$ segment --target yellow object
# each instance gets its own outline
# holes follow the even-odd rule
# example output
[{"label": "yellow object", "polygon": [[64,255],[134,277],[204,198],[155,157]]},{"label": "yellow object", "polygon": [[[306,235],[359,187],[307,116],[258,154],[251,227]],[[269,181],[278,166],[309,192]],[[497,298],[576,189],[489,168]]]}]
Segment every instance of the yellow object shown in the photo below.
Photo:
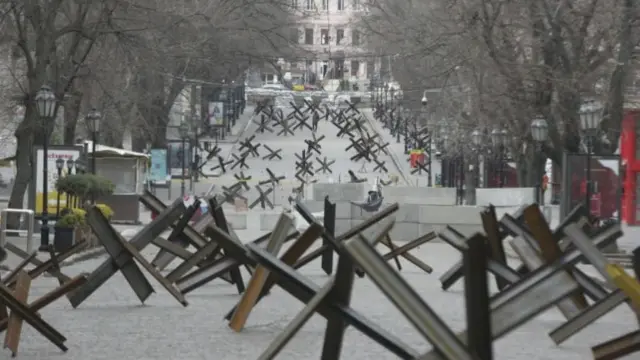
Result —
[{"label": "yellow object", "polygon": [[[47,209],[49,214],[56,214],[57,204],[57,192],[54,190],[48,193],[48,207]],[[37,192],[35,198],[35,214],[39,216],[42,212],[43,206],[43,197],[41,192]],[[66,194],[62,193],[60,199],[59,208],[62,209],[68,207],[66,200],[67,198]]]},{"label": "yellow object", "polygon": [[104,204],[96,204],[96,207],[101,211],[105,218],[110,220],[112,217],[114,213],[114,212],[108,205]]},{"label": "yellow object", "polygon": [[640,283],[633,277],[628,274],[620,265],[614,264],[609,264],[606,266],[606,270],[614,284],[628,296],[631,301],[633,306],[636,311],[640,311]]},{"label": "yellow object", "polygon": [[304,85],[293,85],[292,88],[293,91],[304,91],[305,89]]}]

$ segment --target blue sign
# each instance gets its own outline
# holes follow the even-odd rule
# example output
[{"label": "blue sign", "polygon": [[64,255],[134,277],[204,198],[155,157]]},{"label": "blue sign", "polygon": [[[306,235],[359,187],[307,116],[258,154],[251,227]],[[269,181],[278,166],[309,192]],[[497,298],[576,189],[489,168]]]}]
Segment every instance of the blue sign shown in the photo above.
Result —
[{"label": "blue sign", "polygon": [[167,149],[151,149],[150,152],[151,164],[149,172],[149,181],[156,182],[165,182],[168,174],[167,165]]}]

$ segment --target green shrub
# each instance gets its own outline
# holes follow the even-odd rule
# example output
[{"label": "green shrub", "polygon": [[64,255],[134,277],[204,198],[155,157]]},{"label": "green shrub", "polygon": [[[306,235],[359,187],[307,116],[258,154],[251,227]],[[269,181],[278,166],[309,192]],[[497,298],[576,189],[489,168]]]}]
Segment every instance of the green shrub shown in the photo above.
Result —
[{"label": "green shrub", "polygon": [[115,186],[111,181],[101,176],[90,174],[73,174],[58,179],[56,183],[56,191],[63,193],[65,193],[84,199],[92,197],[97,198],[113,194]]},{"label": "green shrub", "polygon": [[[65,208],[60,210],[60,216],[56,224],[57,227],[72,228],[83,226],[87,225],[86,218],[86,210],[79,208]],[[95,206],[99,209],[106,219],[111,220],[114,212],[108,205],[104,204],[96,204]]]},{"label": "green shrub", "polygon": [[84,226],[86,223],[85,219],[86,213],[83,209],[76,208],[72,209],[64,208],[60,213],[60,217],[56,223],[55,227],[66,228],[75,228],[80,226]]}]

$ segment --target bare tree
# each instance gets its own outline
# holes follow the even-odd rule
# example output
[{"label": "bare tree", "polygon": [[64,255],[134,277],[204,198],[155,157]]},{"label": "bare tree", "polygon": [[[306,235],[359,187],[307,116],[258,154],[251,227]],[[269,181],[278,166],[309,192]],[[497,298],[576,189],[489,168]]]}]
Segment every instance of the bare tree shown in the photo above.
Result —
[{"label": "bare tree", "polygon": [[16,162],[18,170],[9,206],[21,208],[25,191],[31,179],[32,149],[50,136],[54,124],[43,124],[37,114],[33,100],[38,89],[45,84],[49,84],[65,109],[64,142],[75,142],[76,128],[82,114],[92,107],[100,107],[105,115],[105,142],[117,145],[122,143],[122,129],[133,126],[140,118],[145,131],[137,138],[163,146],[169,111],[185,84],[184,79],[200,78],[210,82],[220,81],[226,77],[237,78],[251,62],[260,59],[272,60],[287,50],[288,43],[283,35],[289,21],[290,3],[278,0],[262,0],[254,2],[240,2],[225,0],[182,3],[136,0],[125,2],[116,0],[84,1],[58,0],[43,2],[5,0],[0,3],[2,14],[3,43],[17,50],[20,71],[16,71],[16,81],[23,94],[19,103],[25,107],[25,115],[15,133],[17,141]]},{"label": "bare tree", "polygon": [[[469,114],[477,127],[506,127],[515,137],[511,151],[518,165],[521,186],[533,186],[539,181],[544,159],[534,148],[529,129],[531,121],[537,116],[544,116],[550,125],[550,138],[544,154],[560,164],[562,151],[578,151],[581,144],[578,112],[583,99],[601,99],[606,103],[605,117],[601,125],[605,133],[612,135],[597,144],[599,152],[615,151],[621,123],[625,82],[630,76],[630,63],[637,40],[637,9],[634,0],[614,3],[602,0],[592,0],[579,2],[542,0],[515,1],[479,0],[437,1],[425,3],[380,0],[375,2],[367,21],[382,46],[395,46],[400,58],[396,78],[404,82],[403,86],[430,88],[438,76],[450,77],[452,71],[465,95]],[[407,62],[417,55],[426,60]]]},{"label": "bare tree", "polygon": [[25,78],[21,81],[23,97],[21,102],[25,108],[24,118],[16,130],[17,147],[16,156],[17,173],[13,190],[9,203],[10,207],[22,207],[24,193],[31,179],[32,150],[33,146],[42,144],[44,139],[50,136],[54,124],[43,124],[38,117],[33,100],[38,89],[45,84],[49,84],[59,99],[65,99],[73,85],[84,62],[92,51],[97,40],[107,32],[110,20],[117,5],[117,1],[86,1],[82,2],[66,1],[29,2],[10,0],[2,2],[2,13],[6,15],[1,23],[6,41],[19,49],[21,64],[24,68]]}]

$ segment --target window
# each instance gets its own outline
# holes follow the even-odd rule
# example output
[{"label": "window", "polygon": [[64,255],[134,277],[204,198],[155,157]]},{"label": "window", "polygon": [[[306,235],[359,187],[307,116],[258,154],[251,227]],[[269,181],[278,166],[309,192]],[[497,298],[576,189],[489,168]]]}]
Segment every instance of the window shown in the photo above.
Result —
[{"label": "window", "polygon": [[290,66],[293,70],[294,69],[298,67],[298,65],[297,61],[293,60],[294,61],[290,61]]},{"label": "window", "polygon": [[351,40],[352,45],[360,45],[360,34],[358,30],[352,30],[352,42]]},{"label": "window", "polygon": [[339,79],[344,77],[344,60],[342,59],[337,59],[339,60],[335,60],[335,79]]},{"label": "window", "polygon": [[314,1],[312,0],[305,0],[305,10],[313,10],[314,8]]},{"label": "window", "polygon": [[321,29],[321,37],[320,39],[321,45],[328,45],[329,43],[329,30],[327,29]]},{"label": "window", "polygon": [[322,10],[326,10],[324,11],[328,10],[328,1],[330,0],[322,0]]},{"label": "window", "polygon": [[297,10],[298,8],[298,0],[291,0],[291,5],[292,9]]},{"label": "window", "polygon": [[275,78],[273,74],[262,74],[262,80],[264,84],[269,84],[274,82]]},{"label": "window", "polygon": [[351,63],[351,76],[355,76],[354,77],[358,76],[359,70],[360,62],[356,60],[352,60]]},{"label": "window", "polygon": [[291,28],[289,34],[289,41],[294,44],[298,44],[299,42],[299,29],[297,28]]},{"label": "window", "polygon": [[324,60],[323,62],[322,60],[321,71],[322,75],[325,76],[327,75],[328,67],[328,61]]},{"label": "window", "polygon": [[341,11],[345,9],[345,0],[337,0],[337,8],[340,12]]},{"label": "window", "polygon": [[305,44],[309,45],[313,45],[314,32],[313,29],[305,29]]},{"label": "window", "polygon": [[366,65],[366,69],[367,75],[371,77],[374,73],[375,69],[375,65],[373,60],[368,60]]},{"label": "window", "polygon": [[[136,167],[136,159],[117,158],[119,159],[98,158],[96,167],[97,175],[101,176],[111,181],[115,186],[114,194],[126,194],[128,195],[136,193],[136,173],[129,171],[122,171],[123,167],[127,169]],[[181,168],[181,142],[169,142],[170,165],[174,168]],[[190,158],[188,151],[185,155],[188,162]]]},{"label": "window", "polygon": [[336,44],[339,45],[341,45],[340,44],[344,38],[344,29],[337,29],[336,32]]}]

